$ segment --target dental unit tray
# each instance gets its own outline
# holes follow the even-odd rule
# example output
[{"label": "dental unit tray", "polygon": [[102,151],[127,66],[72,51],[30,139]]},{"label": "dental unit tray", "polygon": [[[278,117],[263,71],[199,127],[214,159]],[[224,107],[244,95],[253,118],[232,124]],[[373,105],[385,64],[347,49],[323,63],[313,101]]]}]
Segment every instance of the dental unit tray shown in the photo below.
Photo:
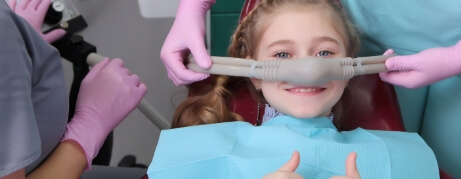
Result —
[{"label": "dental unit tray", "polygon": [[348,57],[340,58],[307,57],[305,58],[285,60],[267,60],[257,61],[249,59],[226,57],[222,57],[212,56],[212,66],[208,69],[204,69],[198,66],[193,57],[189,58],[188,68],[194,71],[204,73],[224,75],[255,78],[267,81],[284,81],[294,85],[316,85],[323,84],[331,80],[346,80],[358,75],[371,74],[388,71],[384,63],[387,58],[394,56],[395,55],[386,55],[384,56],[376,56],[352,58]]}]

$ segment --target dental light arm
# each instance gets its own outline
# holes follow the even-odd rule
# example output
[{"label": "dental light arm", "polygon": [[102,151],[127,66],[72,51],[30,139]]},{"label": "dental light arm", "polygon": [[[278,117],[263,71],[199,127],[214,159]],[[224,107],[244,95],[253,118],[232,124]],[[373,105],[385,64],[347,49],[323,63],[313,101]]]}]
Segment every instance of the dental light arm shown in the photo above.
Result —
[{"label": "dental light arm", "polygon": [[232,76],[251,77],[268,81],[285,81],[291,84],[298,85],[319,85],[331,80],[340,80],[349,79],[355,76],[360,75],[377,73],[387,71],[387,69],[384,64],[385,60],[394,55],[389,55],[385,56],[377,56],[353,58],[348,57],[342,58],[333,58],[309,57],[300,59],[284,60],[268,60],[258,61],[238,58],[222,57],[212,57],[213,64],[211,68],[207,70],[199,67],[195,62],[193,56],[189,59],[190,61],[187,67],[192,70],[205,73],[227,75]]},{"label": "dental light arm", "polygon": [[[140,103],[137,107],[146,117],[158,127],[161,129],[170,129],[171,127],[170,123],[152,106],[143,98]],[[91,66],[93,66],[103,60],[104,57],[98,54],[94,53],[90,53],[87,58],[87,64]]]}]

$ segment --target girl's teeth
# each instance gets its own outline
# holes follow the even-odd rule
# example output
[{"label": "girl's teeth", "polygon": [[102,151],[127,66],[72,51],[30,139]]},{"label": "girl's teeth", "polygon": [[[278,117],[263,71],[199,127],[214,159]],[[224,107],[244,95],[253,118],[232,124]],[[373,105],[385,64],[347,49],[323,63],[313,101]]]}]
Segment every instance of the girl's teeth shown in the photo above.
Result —
[{"label": "girl's teeth", "polygon": [[298,89],[294,89],[294,92],[306,93],[310,92],[314,92],[320,90],[317,88],[296,88]]}]

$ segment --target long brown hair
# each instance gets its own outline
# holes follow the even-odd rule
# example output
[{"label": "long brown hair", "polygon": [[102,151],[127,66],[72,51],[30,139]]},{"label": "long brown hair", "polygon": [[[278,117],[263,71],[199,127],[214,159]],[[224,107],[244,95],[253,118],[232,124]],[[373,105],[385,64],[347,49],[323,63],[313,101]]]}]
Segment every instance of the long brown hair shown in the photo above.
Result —
[{"label": "long brown hair", "polygon": [[[323,8],[331,14],[340,34],[344,39],[347,55],[352,56],[356,53],[360,45],[359,39],[352,24],[348,19],[346,14],[337,1],[333,0],[263,0],[242,20],[231,38],[231,43],[228,50],[228,55],[232,57],[244,58],[248,56],[255,57],[256,50],[263,30],[270,19],[270,15],[278,9],[286,6],[301,5],[313,5],[319,8]],[[180,127],[194,125],[214,123],[229,121],[244,120],[241,116],[232,112],[228,106],[228,101],[239,88],[247,87],[258,101],[264,101],[262,94],[255,89],[248,78],[220,76],[213,76],[211,85],[205,90],[206,92],[200,95],[190,97],[178,106],[173,119],[173,127]],[[335,114],[335,121],[340,118],[343,108],[342,99],[334,106],[333,111]],[[347,93],[347,89],[343,93]]]}]

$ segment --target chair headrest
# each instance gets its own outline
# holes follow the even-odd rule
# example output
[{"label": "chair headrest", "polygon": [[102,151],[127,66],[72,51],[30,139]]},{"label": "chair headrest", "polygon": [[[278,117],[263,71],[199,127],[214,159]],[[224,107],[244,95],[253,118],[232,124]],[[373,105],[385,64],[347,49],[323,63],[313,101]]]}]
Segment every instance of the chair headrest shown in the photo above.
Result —
[{"label": "chair headrest", "polygon": [[240,16],[239,22],[241,22],[247,15],[256,5],[262,1],[263,0],[246,0],[242,8],[242,10]]}]

